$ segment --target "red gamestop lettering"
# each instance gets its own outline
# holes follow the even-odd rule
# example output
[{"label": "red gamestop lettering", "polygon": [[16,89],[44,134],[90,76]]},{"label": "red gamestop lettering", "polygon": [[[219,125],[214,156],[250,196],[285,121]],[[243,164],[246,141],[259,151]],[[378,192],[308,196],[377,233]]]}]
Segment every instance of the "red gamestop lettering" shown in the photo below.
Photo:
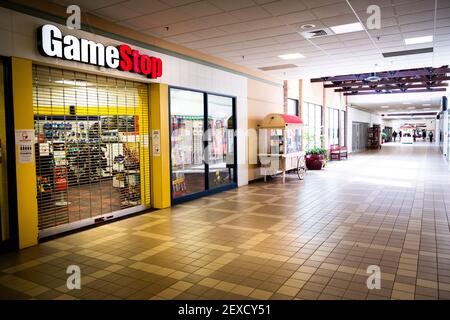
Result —
[{"label": "red gamestop lettering", "polygon": [[145,75],[150,78],[156,79],[162,75],[162,63],[161,59],[143,54],[141,55],[138,50],[133,50],[127,45],[118,45],[120,59],[118,68],[123,71],[127,71]]}]

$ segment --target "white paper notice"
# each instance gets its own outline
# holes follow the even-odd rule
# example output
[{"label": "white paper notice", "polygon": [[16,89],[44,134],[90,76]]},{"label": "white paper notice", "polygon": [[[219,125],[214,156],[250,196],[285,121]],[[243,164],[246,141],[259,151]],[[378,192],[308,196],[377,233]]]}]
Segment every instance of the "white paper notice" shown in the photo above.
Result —
[{"label": "white paper notice", "polygon": [[33,148],[35,148],[31,145],[19,144],[19,163],[32,163],[33,161]]},{"label": "white paper notice", "polygon": [[18,157],[19,163],[33,163],[33,155],[35,136],[35,132],[31,128],[26,130],[15,130],[15,141],[18,147]]},{"label": "white paper notice", "polygon": [[16,130],[15,133],[16,144],[21,145],[33,145],[35,140],[35,132],[32,128],[31,130]]},{"label": "white paper notice", "polygon": [[160,151],[161,153],[160,146],[160,131],[158,130],[153,130],[152,133],[152,150],[153,156],[160,156]]}]

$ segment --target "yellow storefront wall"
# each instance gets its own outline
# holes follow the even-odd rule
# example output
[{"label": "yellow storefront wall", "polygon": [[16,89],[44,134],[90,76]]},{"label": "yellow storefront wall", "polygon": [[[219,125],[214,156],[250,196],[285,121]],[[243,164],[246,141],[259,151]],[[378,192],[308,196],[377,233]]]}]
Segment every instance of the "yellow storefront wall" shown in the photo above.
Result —
[{"label": "yellow storefront wall", "polygon": [[[18,225],[19,237],[19,248],[23,248],[35,245],[38,241],[38,212],[36,196],[37,196],[35,162],[33,158],[32,163],[20,163],[18,155],[18,147],[16,143],[16,170],[17,192]],[[13,57],[12,60],[12,79],[13,99],[14,121],[15,130],[23,130],[25,129],[34,130],[34,115],[32,105],[32,61]]]},{"label": "yellow storefront wall", "polygon": [[160,134],[160,154],[156,155],[152,153],[151,165],[152,175],[152,195],[153,207],[158,209],[170,207],[171,203],[170,166],[170,142],[169,119],[168,96],[168,84],[150,84],[150,106],[151,126],[152,130],[158,130]]},{"label": "yellow storefront wall", "polygon": [[[170,160],[168,108],[168,84],[150,84],[148,92],[151,98],[146,97],[150,102],[150,119],[148,110],[137,111],[126,107],[110,108],[106,106],[93,108],[80,106],[76,108],[76,115],[139,115],[140,137],[141,141],[140,146],[140,161],[148,165],[141,167],[141,181],[146,181],[150,178],[151,188],[143,188],[141,194],[142,205],[157,208],[166,208],[171,206],[170,183]],[[36,196],[36,177],[35,162],[24,164],[19,163],[16,150],[16,167],[19,237],[19,247],[24,248],[38,244],[38,212]],[[34,129],[34,116],[37,112],[36,107],[33,108],[33,93],[32,86],[33,80],[32,61],[19,58],[12,58],[13,86],[13,96],[15,120],[15,129]],[[39,106],[39,114],[56,115],[70,115],[70,109],[63,106],[53,106],[47,110],[44,106]],[[150,139],[152,130],[159,130],[161,139],[160,143],[161,149],[159,155],[152,155]]]}]

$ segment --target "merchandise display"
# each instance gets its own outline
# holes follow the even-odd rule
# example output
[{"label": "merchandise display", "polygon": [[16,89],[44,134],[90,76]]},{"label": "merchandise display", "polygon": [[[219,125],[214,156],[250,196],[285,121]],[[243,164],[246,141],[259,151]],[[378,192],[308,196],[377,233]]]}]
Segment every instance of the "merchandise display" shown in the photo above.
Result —
[{"label": "merchandise display", "polygon": [[381,148],[381,129],[379,125],[373,125],[373,127],[369,127],[368,130],[368,148],[371,149],[376,149]]}]

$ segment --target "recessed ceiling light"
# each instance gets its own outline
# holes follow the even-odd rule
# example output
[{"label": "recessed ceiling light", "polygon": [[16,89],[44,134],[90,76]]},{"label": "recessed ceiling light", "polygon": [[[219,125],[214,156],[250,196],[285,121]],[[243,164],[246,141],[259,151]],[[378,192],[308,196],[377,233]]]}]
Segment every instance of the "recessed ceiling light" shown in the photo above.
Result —
[{"label": "recessed ceiling light", "polygon": [[305,58],[305,56],[299,53],[290,53],[292,54],[287,54],[279,55],[278,57],[284,60],[289,60],[296,59]]},{"label": "recessed ceiling light", "polygon": [[317,26],[314,24],[304,24],[306,25],[302,25],[301,28],[302,29],[306,30],[309,29],[315,28]]},{"label": "recessed ceiling light", "polygon": [[388,108],[390,107],[386,105],[380,107],[384,109]]},{"label": "recessed ceiling light", "polygon": [[364,29],[363,25],[359,22],[355,22],[357,23],[353,23],[341,25],[330,27],[331,30],[336,34],[340,34],[354,32],[360,31],[364,30]]},{"label": "recessed ceiling light", "polygon": [[408,38],[404,39],[405,44],[408,45],[418,44],[425,43],[433,42],[433,36],[424,36],[420,37]]},{"label": "recessed ceiling light", "polygon": [[431,104],[422,104],[422,106],[426,107],[431,106]]},{"label": "recessed ceiling light", "polygon": [[406,105],[410,105],[413,103],[408,102],[404,102],[401,104]]},{"label": "recessed ceiling light", "polygon": [[423,108],[423,110],[431,110],[431,108]]},{"label": "recessed ceiling light", "polygon": [[408,107],[407,109],[411,110],[416,108],[414,107]]}]

